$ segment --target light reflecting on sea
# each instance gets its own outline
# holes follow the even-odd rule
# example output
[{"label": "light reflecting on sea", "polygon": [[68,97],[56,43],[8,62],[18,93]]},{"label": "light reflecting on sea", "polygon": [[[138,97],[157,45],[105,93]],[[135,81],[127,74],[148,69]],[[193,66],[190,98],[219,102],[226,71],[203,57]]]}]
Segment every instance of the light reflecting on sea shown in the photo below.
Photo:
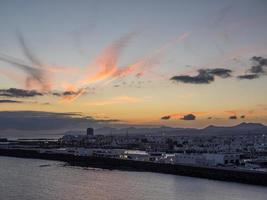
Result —
[{"label": "light reflecting on sea", "polygon": [[267,189],[266,187],[224,182],[195,178],[144,172],[134,172],[111,170],[105,170],[67,166],[61,162],[41,160],[27,159],[4,157],[0,157],[0,199],[4,200],[90,200],[175,200],[254,200],[267,200]]}]

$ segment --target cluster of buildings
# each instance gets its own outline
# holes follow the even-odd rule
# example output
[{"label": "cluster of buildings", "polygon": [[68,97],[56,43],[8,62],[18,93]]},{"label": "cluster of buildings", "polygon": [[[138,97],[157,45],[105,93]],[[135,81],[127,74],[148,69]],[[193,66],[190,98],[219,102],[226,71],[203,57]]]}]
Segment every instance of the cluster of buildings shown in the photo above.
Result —
[{"label": "cluster of buildings", "polygon": [[[238,166],[247,164],[247,166],[252,166],[252,160],[258,160],[264,158],[264,164],[267,168],[267,140],[267,135],[262,134],[256,135],[240,135],[214,136],[198,136],[194,135],[190,136],[169,136],[164,134],[160,135],[130,135],[126,133],[125,135],[94,135],[92,129],[84,135],[78,135],[68,134],[59,139],[60,146],[66,148],[70,148],[78,155],[94,156],[133,160],[164,163],[193,165],[210,166]],[[256,168],[255,164],[252,168]]]},{"label": "cluster of buildings", "polygon": [[251,135],[246,135],[208,136],[210,135],[204,136],[205,135],[197,136],[198,135],[184,136],[179,135],[173,136],[169,136],[164,134],[160,135],[130,135],[126,133],[125,135],[95,135],[92,128],[87,129],[87,134],[72,134],[70,133],[65,135],[61,138],[59,140],[60,145],[66,147],[77,147],[94,148],[115,149],[113,148],[122,149],[132,149],[157,152],[174,152],[185,153],[183,152],[192,153],[223,153],[256,154],[263,153],[263,154],[267,152],[267,134]]},{"label": "cluster of buildings", "polygon": [[75,156],[90,156],[139,161],[162,163],[188,165],[206,166],[213,167],[243,167],[251,169],[267,169],[267,140],[266,135],[262,134],[256,135],[240,135],[214,136],[198,136],[194,135],[188,136],[169,136],[164,134],[160,135],[151,135],[147,134],[141,135],[130,135],[126,133],[125,135],[94,135],[94,130],[88,127],[86,134],[79,132],[69,132],[57,141],[22,141],[10,142],[2,140],[0,148],[16,148],[37,149],[40,153],[53,154],[71,154]]}]

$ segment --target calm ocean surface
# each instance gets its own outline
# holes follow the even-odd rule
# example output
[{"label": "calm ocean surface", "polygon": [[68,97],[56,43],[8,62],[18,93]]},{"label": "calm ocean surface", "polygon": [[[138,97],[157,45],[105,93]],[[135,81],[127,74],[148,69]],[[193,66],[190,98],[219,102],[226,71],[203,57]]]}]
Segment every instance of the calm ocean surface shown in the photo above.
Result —
[{"label": "calm ocean surface", "polygon": [[186,177],[145,172],[133,172],[110,170],[105,170],[67,166],[61,162],[41,160],[27,159],[4,157],[0,157],[0,199],[5,200],[98,200],[191,200],[267,200],[267,188],[265,187],[201,179]]}]

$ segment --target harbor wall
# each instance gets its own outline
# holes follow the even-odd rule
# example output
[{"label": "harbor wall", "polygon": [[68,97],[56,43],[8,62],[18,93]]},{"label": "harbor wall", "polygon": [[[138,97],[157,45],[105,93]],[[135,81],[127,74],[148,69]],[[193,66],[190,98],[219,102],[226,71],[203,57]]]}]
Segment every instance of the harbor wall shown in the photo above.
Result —
[{"label": "harbor wall", "polygon": [[177,165],[161,163],[157,163],[140,161],[126,160],[110,158],[98,157],[77,156],[69,154],[44,153],[40,153],[36,150],[10,149],[0,149],[0,156],[7,156],[24,158],[53,160],[66,162],[72,165],[80,166],[85,167],[92,167],[108,169],[128,170],[135,171],[141,171],[162,173],[195,177],[218,180],[236,182],[244,183],[249,184],[262,185],[267,186],[267,173],[263,172],[247,170],[219,168],[215,167],[205,167],[190,165]]}]

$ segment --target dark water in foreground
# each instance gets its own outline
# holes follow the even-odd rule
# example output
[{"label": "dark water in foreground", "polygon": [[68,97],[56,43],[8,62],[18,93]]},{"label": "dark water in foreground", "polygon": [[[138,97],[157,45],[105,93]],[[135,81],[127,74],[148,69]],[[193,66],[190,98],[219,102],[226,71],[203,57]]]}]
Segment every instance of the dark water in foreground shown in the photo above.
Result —
[{"label": "dark water in foreground", "polygon": [[267,200],[267,189],[266,187],[224,182],[202,179],[186,177],[145,172],[139,172],[115,171],[67,166],[61,162],[41,160],[27,159],[4,157],[0,157],[0,199],[3,200],[88,200],[165,200],[250,200]]}]

